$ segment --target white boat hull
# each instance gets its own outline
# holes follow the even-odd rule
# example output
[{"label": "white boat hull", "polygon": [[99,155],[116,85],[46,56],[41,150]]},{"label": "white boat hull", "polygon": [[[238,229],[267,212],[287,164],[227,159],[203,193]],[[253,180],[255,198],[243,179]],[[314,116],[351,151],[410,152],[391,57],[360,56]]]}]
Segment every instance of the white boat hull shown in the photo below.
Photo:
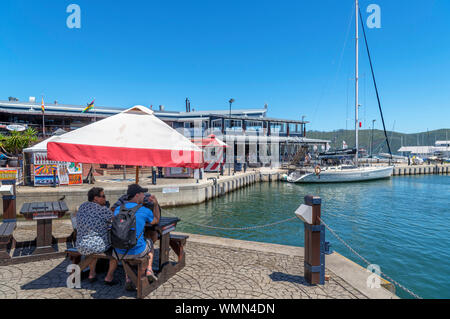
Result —
[{"label": "white boat hull", "polygon": [[374,180],[380,179],[389,178],[393,175],[393,166],[378,168],[380,167],[364,167],[348,169],[329,169],[323,170],[318,176],[314,173],[306,174],[299,176],[294,173],[287,177],[287,181],[294,183],[325,183],[348,182],[356,182]]}]

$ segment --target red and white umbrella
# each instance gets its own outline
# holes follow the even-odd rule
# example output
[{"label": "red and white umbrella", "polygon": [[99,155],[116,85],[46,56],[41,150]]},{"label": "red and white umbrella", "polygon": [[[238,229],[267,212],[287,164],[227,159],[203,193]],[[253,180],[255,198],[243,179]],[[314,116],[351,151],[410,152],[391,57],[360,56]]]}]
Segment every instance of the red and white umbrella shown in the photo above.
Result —
[{"label": "red and white umbrella", "polygon": [[47,146],[49,160],[70,162],[127,165],[139,166],[180,167],[199,168],[203,166],[202,150],[185,137],[156,117],[153,111],[143,106],[136,106],[125,111],[58,137],[49,142]]},{"label": "red and white umbrella", "polygon": [[220,140],[216,138],[216,137],[213,133],[206,138],[196,139],[192,139],[192,142],[196,145],[200,147],[216,147],[225,148],[229,147],[227,144]]}]

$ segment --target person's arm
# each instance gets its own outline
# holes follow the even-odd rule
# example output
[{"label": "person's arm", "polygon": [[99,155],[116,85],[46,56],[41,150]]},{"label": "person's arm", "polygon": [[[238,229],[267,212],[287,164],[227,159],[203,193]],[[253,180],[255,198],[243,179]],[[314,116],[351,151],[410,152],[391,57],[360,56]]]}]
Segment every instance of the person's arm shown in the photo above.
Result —
[{"label": "person's arm", "polygon": [[153,212],[154,217],[152,222],[150,223],[153,225],[158,224],[160,220],[160,211],[158,202],[155,196],[153,195],[152,195],[149,200],[153,203],[154,207]]}]

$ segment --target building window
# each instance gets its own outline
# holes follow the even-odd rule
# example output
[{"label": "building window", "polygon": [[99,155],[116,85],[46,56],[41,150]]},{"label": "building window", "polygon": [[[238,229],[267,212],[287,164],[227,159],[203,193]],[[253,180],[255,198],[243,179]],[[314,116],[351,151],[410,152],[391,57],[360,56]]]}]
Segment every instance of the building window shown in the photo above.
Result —
[{"label": "building window", "polygon": [[263,122],[259,121],[246,121],[246,130],[249,131],[262,131],[263,129]]},{"label": "building window", "polygon": [[230,126],[230,120],[225,120],[225,128],[228,130],[232,129],[230,130],[241,131],[242,129],[242,121],[240,120],[231,120],[231,129]]},{"label": "building window", "polygon": [[286,131],[286,124],[284,123],[271,123],[270,125],[272,134],[273,133],[285,133]]}]

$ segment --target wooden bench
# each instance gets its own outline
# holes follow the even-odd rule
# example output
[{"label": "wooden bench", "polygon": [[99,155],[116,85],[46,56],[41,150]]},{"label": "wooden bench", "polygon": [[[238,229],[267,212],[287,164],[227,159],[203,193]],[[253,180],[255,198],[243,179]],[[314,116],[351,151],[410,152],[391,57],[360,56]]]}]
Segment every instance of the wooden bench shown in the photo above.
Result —
[{"label": "wooden bench", "polygon": [[[11,242],[13,246],[15,245],[15,241],[13,237],[13,233],[16,228],[16,221],[14,220],[9,220],[11,221],[6,221],[1,224],[0,227],[0,260],[3,259],[11,259],[11,257],[9,253],[8,252],[8,247]],[[10,249],[14,249],[14,246],[13,248],[9,247]]]},{"label": "wooden bench", "polygon": [[[142,264],[146,262],[148,258],[132,259],[124,259],[122,262],[123,267],[128,277],[132,282],[136,288],[137,292],[137,298],[141,299],[157,288],[185,266],[185,257],[184,248],[188,236],[170,234],[170,246],[178,256],[178,263],[170,263],[163,265],[162,269],[158,269],[155,273],[158,279],[157,281],[149,281],[148,277],[143,277],[144,275]],[[105,260],[116,259],[114,253],[112,255],[103,253],[86,256],[83,260],[81,255],[76,248],[67,249],[66,252],[67,257],[75,264],[79,265],[81,273],[86,269],[94,258],[98,258],[100,260]]]},{"label": "wooden bench", "polygon": [[178,261],[179,263],[183,261],[184,259],[184,247],[189,236],[183,235],[170,234],[170,239],[169,244],[170,246],[174,251],[178,257]]}]

